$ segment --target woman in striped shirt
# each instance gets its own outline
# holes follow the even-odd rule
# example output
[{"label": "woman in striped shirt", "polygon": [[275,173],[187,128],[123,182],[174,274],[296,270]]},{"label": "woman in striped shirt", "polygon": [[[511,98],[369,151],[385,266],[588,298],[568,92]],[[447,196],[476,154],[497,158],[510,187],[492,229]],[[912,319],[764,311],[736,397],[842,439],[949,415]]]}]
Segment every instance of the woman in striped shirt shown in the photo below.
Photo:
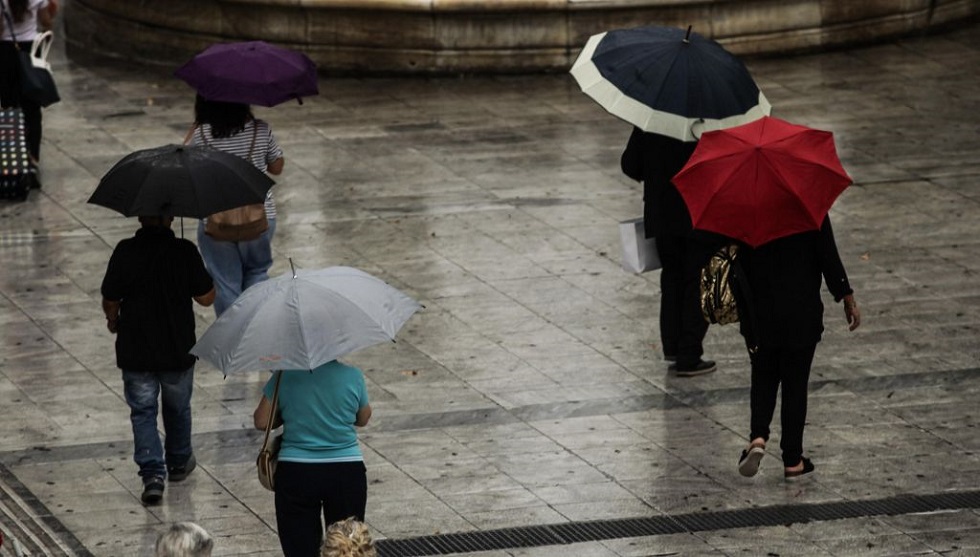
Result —
[{"label": "woman in striped shirt", "polygon": [[[255,118],[248,104],[210,101],[198,95],[195,104],[195,126],[189,139],[189,144],[210,146],[246,159],[259,169],[273,175],[280,175],[284,165],[283,154],[267,122]],[[276,228],[276,207],[271,188],[265,200],[265,211],[269,228],[254,240],[240,241],[224,241],[213,238],[205,232],[206,220],[201,220],[198,230],[198,247],[217,288],[217,297],[214,304],[216,315],[220,316],[247,287],[268,279],[268,271],[272,264],[271,242]]]}]

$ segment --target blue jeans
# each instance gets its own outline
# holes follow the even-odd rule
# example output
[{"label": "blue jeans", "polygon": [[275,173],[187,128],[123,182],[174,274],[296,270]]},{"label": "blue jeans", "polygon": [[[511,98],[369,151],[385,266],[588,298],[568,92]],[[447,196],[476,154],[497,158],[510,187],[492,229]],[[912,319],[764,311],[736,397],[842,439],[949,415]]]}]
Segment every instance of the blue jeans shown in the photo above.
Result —
[{"label": "blue jeans", "polygon": [[234,242],[215,240],[205,233],[204,221],[200,221],[197,234],[198,246],[205,264],[215,283],[216,297],[214,304],[216,316],[220,316],[238,297],[248,287],[268,279],[268,272],[273,262],[271,244],[276,226],[276,219],[269,219],[269,228],[257,239],[248,241]]},{"label": "blue jeans", "polygon": [[[193,366],[185,371],[161,372],[148,372],[123,370],[124,394],[131,411],[130,417],[134,436],[134,459],[140,468],[139,475],[145,479],[154,476],[166,478],[168,466],[184,466],[192,453],[191,434],[191,399],[193,387]],[[158,399],[162,400],[162,413],[165,436],[165,445],[161,443],[157,425],[157,419],[159,406]]]}]

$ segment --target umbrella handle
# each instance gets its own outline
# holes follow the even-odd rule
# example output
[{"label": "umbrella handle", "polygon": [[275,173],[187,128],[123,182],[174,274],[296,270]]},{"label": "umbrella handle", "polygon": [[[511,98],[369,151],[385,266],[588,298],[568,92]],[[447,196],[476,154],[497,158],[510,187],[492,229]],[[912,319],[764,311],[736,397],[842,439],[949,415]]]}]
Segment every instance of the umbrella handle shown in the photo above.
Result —
[{"label": "umbrella handle", "polygon": [[699,119],[691,124],[690,130],[691,134],[695,139],[699,140],[704,131],[705,122],[703,118],[699,118]]}]

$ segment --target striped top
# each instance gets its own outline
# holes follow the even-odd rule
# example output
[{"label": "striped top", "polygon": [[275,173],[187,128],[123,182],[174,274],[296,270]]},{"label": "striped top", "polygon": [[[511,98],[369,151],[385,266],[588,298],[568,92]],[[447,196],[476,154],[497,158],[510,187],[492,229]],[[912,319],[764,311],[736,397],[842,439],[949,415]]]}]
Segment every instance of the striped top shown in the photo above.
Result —
[{"label": "striped top", "polygon": [[[29,42],[34,40],[39,33],[38,28],[37,15],[39,10],[47,8],[49,3],[48,0],[28,0],[28,11],[23,21],[18,22],[14,21],[14,28],[10,30],[10,23],[5,16],[0,27],[3,33],[0,33],[0,40],[5,41],[13,41],[15,36],[18,42]],[[9,0],[0,0],[10,17],[13,21],[13,16],[9,9]]]},{"label": "striped top", "polygon": [[[248,159],[249,148],[252,144],[253,132],[256,128],[255,135],[255,141],[250,160],[253,165],[265,173],[269,164],[283,156],[282,151],[275,138],[268,123],[259,119],[254,119],[249,121],[241,131],[228,137],[218,138],[211,137],[211,124],[204,124],[196,128],[190,141],[190,145],[205,145]],[[271,187],[264,202],[267,219],[275,219],[277,214]]]}]

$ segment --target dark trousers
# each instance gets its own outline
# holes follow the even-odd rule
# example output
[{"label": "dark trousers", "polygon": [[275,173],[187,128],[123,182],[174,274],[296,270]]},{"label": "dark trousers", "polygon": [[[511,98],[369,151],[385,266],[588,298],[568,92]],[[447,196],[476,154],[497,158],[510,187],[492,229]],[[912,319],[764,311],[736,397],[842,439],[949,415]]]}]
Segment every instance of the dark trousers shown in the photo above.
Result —
[{"label": "dark trousers", "polygon": [[685,235],[666,235],[656,236],[656,244],[661,262],[661,293],[660,324],[661,340],[665,356],[676,355],[678,368],[691,368],[700,360],[703,353],[703,340],[709,326],[701,314],[699,295],[700,270],[710,257],[712,246]]},{"label": "dark trousers", "polygon": [[795,347],[760,347],[756,353],[750,354],[751,362],[751,428],[750,439],[761,438],[768,440],[770,432],[770,425],[775,409],[777,393],[781,384],[781,439],[780,444],[784,466],[795,466],[799,464],[803,454],[803,434],[807,413],[808,381],[816,344]]},{"label": "dark trousers", "polygon": [[279,461],[275,475],[275,502],[278,533],[281,547],[285,557],[319,557],[324,529],[321,516],[326,525],[352,516],[364,522],[367,492],[366,469],[363,462],[313,463],[300,463]]},{"label": "dark trousers", "polygon": [[[25,124],[25,131],[29,153],[36,162],[40,160],[39,153],[40,149],[42,120],[41,107],[32,101],[22,97],[21,92],[19,59],[13,42],[3,41],[0,45],[0,105],[4,108],[20,106],[24,114]],[[32,42],[19,42],[20,47],[24,52],[29,52],[32,46]]]}]

